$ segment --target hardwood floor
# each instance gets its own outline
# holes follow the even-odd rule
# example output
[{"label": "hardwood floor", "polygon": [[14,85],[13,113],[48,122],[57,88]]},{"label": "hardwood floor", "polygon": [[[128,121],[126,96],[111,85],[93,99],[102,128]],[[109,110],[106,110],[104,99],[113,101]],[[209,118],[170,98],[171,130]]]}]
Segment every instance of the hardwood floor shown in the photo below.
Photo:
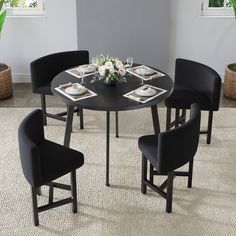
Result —
[{"label": "hardwood floor", "polygon": [[[30,83],[16,83],[18,84],[14,84],[14,88],[13,97],[10,98],[5,100],[1,100],[0,103],[0,107],[40,107],[40,95],[34,94],[32,92]],[[47,96],[47,107],[65,107],[65,104],[59,100],[59,99],[53,96]],[[223,85],[222,88],[220,104],[221,107],[236,107],[236,100],[234,100],[228,99],[223,96]],[[163,102],[160,106],[164,106]]]}]

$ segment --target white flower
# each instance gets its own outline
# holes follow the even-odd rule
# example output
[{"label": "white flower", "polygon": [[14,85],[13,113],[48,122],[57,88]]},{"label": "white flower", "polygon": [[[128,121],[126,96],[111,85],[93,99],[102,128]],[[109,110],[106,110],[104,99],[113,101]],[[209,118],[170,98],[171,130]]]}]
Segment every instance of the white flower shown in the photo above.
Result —
[{"label": "white flower", "polygon": [[115,70],[114,68],[110,68],[109,71],[110,74],[112,74],[116,71]]},{"label": "white flower", "polygon": [[98,71],[101,76],[104,76],[106,73],[106,69],[104,65],[103,65],[99,67],[98,70]]},{"label": "white flower", "polygon": [[123,65],[122,61],[121,61],[117,59],[116,62],[116,66],[119,70],[120,69],[124,66]]},{"label": "white flower", "polygon": [[107,61],[105,64],[105,69],[109,69],[107,70],[112,69],[114,68],[114,67],[111,61]]},{"label": "white flower", "polygon": [[121,76],[124,76],[126,73],[126,71],[124,67],[121,67],[121,69],[120,67],[118,71]]}]

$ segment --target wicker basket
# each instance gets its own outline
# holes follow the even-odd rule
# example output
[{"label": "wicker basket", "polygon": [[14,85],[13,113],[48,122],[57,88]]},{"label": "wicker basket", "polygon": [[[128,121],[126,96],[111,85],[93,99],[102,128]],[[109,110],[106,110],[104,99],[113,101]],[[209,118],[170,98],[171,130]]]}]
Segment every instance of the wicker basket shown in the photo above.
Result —
[{"label": "wicker basket", "polygon": [[224,96],[231,99],[235,99],[236,101],[236,63],[232,63],[232,64],[227,65],[225,69],[224,87]]},{"label": "wicker basket", "polygon": [[0,100],[6,99],[12,96],[13,94],[13,88],[12,83],[11,70],[10,66],[7,65],[3,63],[0,63]]}]

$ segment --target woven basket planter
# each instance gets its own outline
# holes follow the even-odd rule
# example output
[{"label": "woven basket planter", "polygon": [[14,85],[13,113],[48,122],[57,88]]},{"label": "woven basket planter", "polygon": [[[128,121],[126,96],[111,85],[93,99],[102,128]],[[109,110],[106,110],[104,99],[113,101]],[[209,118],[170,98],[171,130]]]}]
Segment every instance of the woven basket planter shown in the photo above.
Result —
[{"label": "woven basket planter", "polygon": [[236,101],[236,63],[234,63],[226,66],[225,70],[224,87],[224,96],[231,99],[235,99]]},{"label": "woven basket planter", "polygon": [[3,63],[0,63],[0,100],[3,100],[8,98],[12,96],[13,94],[13,88],[12,83],[11,70],[10,66],[7,65]]}]

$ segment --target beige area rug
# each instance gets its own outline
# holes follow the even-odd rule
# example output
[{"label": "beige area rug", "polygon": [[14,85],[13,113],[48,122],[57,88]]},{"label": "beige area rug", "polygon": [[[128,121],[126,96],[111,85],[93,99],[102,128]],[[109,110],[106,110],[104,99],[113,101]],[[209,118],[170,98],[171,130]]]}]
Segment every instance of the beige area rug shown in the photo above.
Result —
[{"label": "beige area rug", "polygon": [[[17,129],[20,122],[33,108],[0,108],[1,116],[0,129],[1,133],[0,140],[0,148],[1,152],[0,163],[0,235],[119,235],[227,235],[236,235],[236,120],[236,109],[228,108],[222,109],[215,114],[212,141],[211,145],[205,144],[206,136],[201,135],[199,148],[194,162],[193,188],[188,190],[186,178],[178,177],[174,179],[173,213],[169,214],[165,213],[165,200],[149,189],[146,195],[142,195],[140,191],[140,176],[141,156],[136,142],[139,136],[152,133],[153,129],[149,109],[125,112],[120,112],[120,139],[114,138],[114,115],[111,121],[111,187],[105,187],[105,112],[85,111],[85,130],[79,130],[79,118],[75,117],[71,142],[71,147],[83,152],[85,156],[85,165],[77,171],[78,199],[78,214],[71,213],[71,206],[67,205],[48,211],[39,214],[40,226],[36,227],[33,226],[30,188],[23,176],[20,164],[17,141]],[[59,143],[63,143],[64,129],[64,123],[49,119],[49,125],[45,128],[46,137]],[[47,203],[48,189],[43,187],[43,195],[39,199],[40,204]],[[69,192],[55,190],[56,198],[69,196]],[[163,130],[165,118],[165,110],[160,108],[160,118]],[[63,182],[69,182],[69,176],[59,179]],[[160,183],[156,176],[156,182]]]}]

